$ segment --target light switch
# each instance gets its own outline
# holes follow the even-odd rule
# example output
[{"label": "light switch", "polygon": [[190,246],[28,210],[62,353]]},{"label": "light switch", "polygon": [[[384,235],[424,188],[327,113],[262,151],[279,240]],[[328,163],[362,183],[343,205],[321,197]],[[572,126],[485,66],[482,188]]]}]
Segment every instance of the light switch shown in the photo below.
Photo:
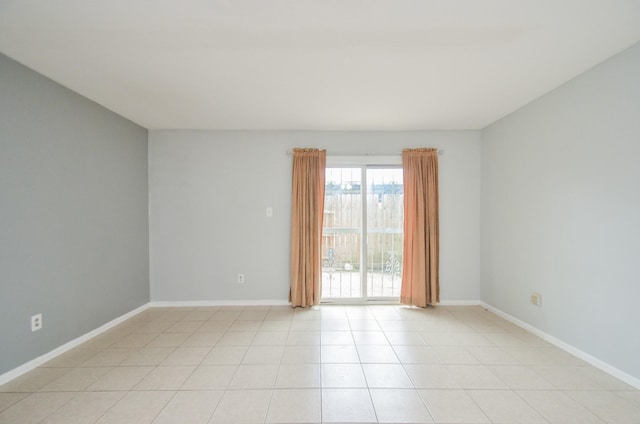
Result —
[{"label": "light switch", "polygon": [[273,215],[273,208],[271,207],[267,207],[266,210],[266,216],[268,217],[272,217]]}]

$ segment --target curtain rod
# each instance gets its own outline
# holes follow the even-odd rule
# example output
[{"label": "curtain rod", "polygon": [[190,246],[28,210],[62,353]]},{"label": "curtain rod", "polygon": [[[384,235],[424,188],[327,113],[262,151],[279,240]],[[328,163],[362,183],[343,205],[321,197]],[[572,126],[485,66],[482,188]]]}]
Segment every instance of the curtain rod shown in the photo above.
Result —
[{"label": "curtain rod", "polygon": [[[400,153],[331,153],[327,152],[327,156],[400,156],[402,155],[401,151]],[[290,149],[286,151],[286,155],[292,155],[294,150]],[[438,155],[443,155],[445,151],[437,148]]]}]

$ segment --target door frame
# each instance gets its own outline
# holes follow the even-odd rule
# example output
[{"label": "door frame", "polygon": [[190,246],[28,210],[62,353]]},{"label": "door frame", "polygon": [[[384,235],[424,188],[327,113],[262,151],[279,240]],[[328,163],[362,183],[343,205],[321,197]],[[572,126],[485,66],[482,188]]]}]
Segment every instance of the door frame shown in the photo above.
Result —
[{"label": "door frame", "polygon": [[[360,168],[361,172],[361,200],[363,203],[361,221],[362,221],[361,232],[362,239],[366,238],[367,232],[367,210],[366,203],[368,183],[366,179],[366,173],[368,168],[397,168],[402,166],[402,155],[327,155],[326,168]],[[320,303],[327,304],[398,304],[399,298],[376,297],[372,298],[368,297],[367,278],[367,261],[366,242],[360,242],[360,271],[361,298],[322,298]]]}]

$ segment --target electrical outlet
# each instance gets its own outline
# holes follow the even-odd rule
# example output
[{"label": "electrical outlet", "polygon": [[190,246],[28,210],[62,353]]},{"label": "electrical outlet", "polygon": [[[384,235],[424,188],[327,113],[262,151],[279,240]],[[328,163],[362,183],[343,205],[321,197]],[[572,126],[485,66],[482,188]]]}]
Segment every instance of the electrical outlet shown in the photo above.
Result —
[{"label": "electrical outlet", "polygon": [[41,329],[42,327],[42,315],[41,313],[36,315],[31,316],[31,331],[34,332]]},{"label": "electrical outlet", "polygon": [[537,306],[541,306],[541,297],[540,293],[534,292],[531,295],[531,302],[532,304]]},{"label": "electrical outlet", "polygon": [[238,274],[237,277],[237,283],[239,284],[243,284],[245,282],[245,278],[244,274]]}]

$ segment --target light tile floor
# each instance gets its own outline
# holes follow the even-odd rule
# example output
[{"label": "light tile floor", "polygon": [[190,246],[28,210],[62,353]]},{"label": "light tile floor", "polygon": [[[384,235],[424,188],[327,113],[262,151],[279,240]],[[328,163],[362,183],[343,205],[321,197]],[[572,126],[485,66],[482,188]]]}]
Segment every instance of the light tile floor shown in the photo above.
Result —
[{"label": "light tile floor", "polygon": [[327,306],[294,310],[288,307],[239,307],[151,308],[103,334],[0,387],[0,423],[249,423],[576,423],[640,424],[640,392],[620,381],[479,307],[444,307],[420,309],[390,305],[368,306]]}]

